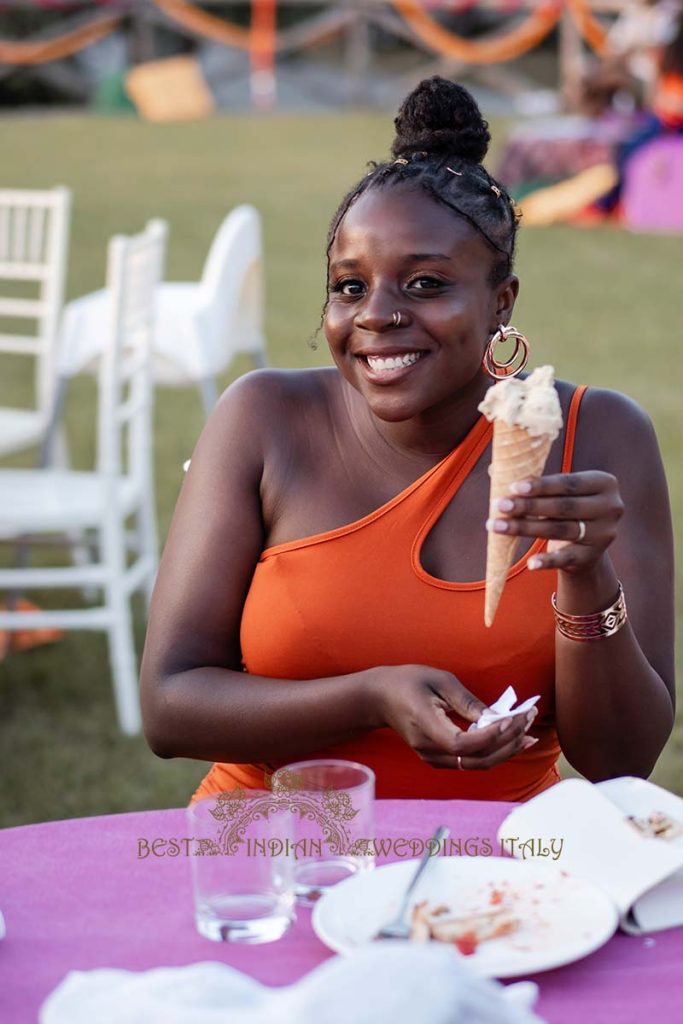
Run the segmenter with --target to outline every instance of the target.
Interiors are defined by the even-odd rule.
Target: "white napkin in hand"
[[[205,962],[178,968],[161,968],[139,973],[112,969],[70,972],[41,1008],[40,1024],[161,1024],[369,1024],[537,1024],[542,1020],[529,1009],[538,996],[537,986],[528,982],[506,987],[476,976],[452,947],[435,943],[423,946],[389,942],[365,946],[349,958],[336,957],[322,964],[296,984],[282,988],[267,988],[232,967],[215,962]]]
[[[477,729],[481,729],[497,721],[527,712],[539,701],[540,694],[529,698],[517,707],[513,707],[517,699],[516,692],[512,686],[508,686],[499,699],[487,710],[483,712],[479,719],[468,728],[468,732]]]

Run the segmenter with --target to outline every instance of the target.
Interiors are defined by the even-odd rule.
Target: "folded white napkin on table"
[[[291,986],[270,989],[231,967],[217,962],[204,962],[177,968],[160,968],[138,973],[115,969],[70,972],[41,1007],[40,1024],[165,1024],[392,1024],[538,1024],[542,1020],[530,1010],[538,995],[537,985],[528,982],[507,986],[477,977],[451,947],[437,944],[422,946],[388,942],[363,948],[349,958],[334,957]]]

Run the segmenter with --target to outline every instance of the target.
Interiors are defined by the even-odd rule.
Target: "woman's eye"
[[[435,290],[443,286],[444,282],[441,280],[430,276],[422,275],[411,280],[408,286],[419,291]]]
[[[353,279],[346,279],[337,282],[331,285],[330,290],[333,293],[351,297],[355,297],[361,295],[364,289],[364,285],[361,281]]]

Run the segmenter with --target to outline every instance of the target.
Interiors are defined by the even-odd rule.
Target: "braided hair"
[[[471,94],[462,86],[438,76],[421,81],[405,99],[394,122],[396,133],[391,152],[394,159],[370,164],[371,170],[343,198],[331,222],[327,240],[327,261],[329,266],[330,251],[343,218],[358,197],[371,190],[405,185],[419,189],[466,220],[485,239],[492,251],[493,257],[489,280],[492,287],[497,287],[511,272],[513,267],[518,217],[509,195],[482,165],[491,138],[487,124]]]

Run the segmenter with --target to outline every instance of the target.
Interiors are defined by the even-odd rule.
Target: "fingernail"
[[[501,733],[509,729],[512,725],[512,719],[507,718],[503,721],[500,726],[500,731]]]
[[[485,524],[486,528],[489,532],[500,532],[504,533],[508,531],[508,523],[504,520],[492,519],[487,519]]]
[[[528,561],[527,565],[529,570],[533,571],[542,568],[543,563],[541,558],[536,556],[532,556]]]
[[[514,503],[511,499],[507,498],[503,498],[498,500],[494,503],[495,511],[506,512],[512,511],[514,507]]]
[[[527,721],[530,725],[536,717],[538,712],[534,707],[527,714]]]
[[[510,487],[510,492],[514,494],[524,495],[530,493],[532,489],[532,483],[526,481],[512,483]]]
[[[523,740],[521,745],[523,749],[529,749],[538,742],[538,738],[528,737],[530,736],[525,736]]]

